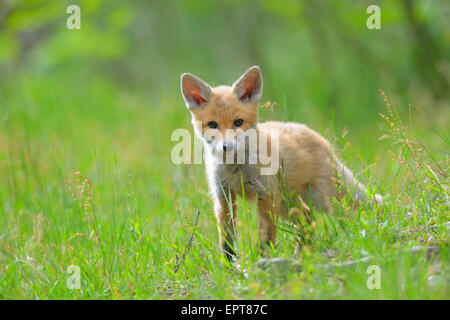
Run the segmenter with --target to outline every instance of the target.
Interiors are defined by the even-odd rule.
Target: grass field
[[[450,139],[450,35],[448,26],[449,0],[379,0],[380,28],[368,28],[370,0],[282,0],[196,1],[156,0],[1,0],[0,5],[0,299],[450,299],[450,262],[448,249],[450,214]],[[371,190],[384,196],[384,208],[363,206],[353,211],[345,199],[334,203],[334,212],[315,212],[314,224],[301,230],[280,221],[276,245],[268,254],[267,266],[261,265],[255,205],[240,199],[238,205],[238,259],[233,266],[224,259],[218,244],[217,228],[203,165],[175,165],[171,160],[172,149],[178,142],[170,140],[173,130],[184,127],[192,132],[190,116],[180,92],[180,74],[191,71],[213,86],[233,83],[245,70],[259,64],[265,81],[259,120],[302,121],[331,141],[336,154]],[[68,8],[78,4],[80,29],[69,27],[75,18]],[[296,253],[299,232],[303,238],[303,248]],[[417,246],[433,248],[432,256]]]
[[[3,86],[0,97],[0,299],[245,299],[380,299],[446,299],[450,298],[448,240],[449,236],[448,163],[449,140],[444,128],[416,111],[423,125],[418,129],[431,132],[427,141],[421,141],[411,131],[409,119],[398,119],[395,110],[380,94],[379,102],[385,116],[377,116],[380,130],[367,133],[365,141],[353,135],[317,127],[318,131],[330,138],[341,158],[370,185],[370,190],[386,195],[385,208],[371,210],[364,206],[353,212],[345,202],[335,204],[335,214],[316,214],[316,221],[306,233],[306,243],[297,258],[300,269],[258,267],[259,257],[255,205],[240,200],[238,212],[238,260],[234,268],[225,261],[218,247],[217,231],[203,167],[199,165],[174,165],[170,160],[172,130],[190,127],[189,113],[182,104],[179,91],[153,104],[145,96],[118,89],[99,77],[54,77],[25,76]],[[281,223],[278,233],[278,244],[269,254],[274,257],[292,258],[296,247],[294,227]],[[440,245],[440,255],[428,261],[425,253],[413,254],[403,249],[428,244]],[[367,265],[378,265],[381,272],[381,288],[369,290]],[[81,273],[80,289],[68,289],[70,265],[79,266]],[[266,108],[261,110],[261,119],[287,119],[282,106],[273,111]],[[325,267],[331,265],[355,260],[371,256],[370,263],[359,262],[349,267]],[[200,212],[197,229],[193,230],[197,212]],[[193,244],[185,251],[193,231]]]

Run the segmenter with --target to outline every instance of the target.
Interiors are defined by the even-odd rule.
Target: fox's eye
[[[217,122],[213,121],[210,121],[208,124],[209,127],[213,129],[216,129],[218,126]]]
[[[243,123],[243,120],[241,119],[236,119],[234,122],[234,126],[236,127],[240,127]]]

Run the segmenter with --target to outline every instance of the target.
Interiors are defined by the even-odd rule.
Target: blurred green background
[[[221,254],[212,244],[217,241],[217,231],[202,166],[174,165],[170,160],[172,130],[191,127],[189,111],[185,108],[179,86],[182,72],[194,73],[212,85],[231,84],[251,65],[261,65],[264,81],[263,103],[269,102],[274,107],[261,109],[260,119],[302,121],[330,139],[348,134],[337,142],[338,153],[358,174],[364,167],[365,181],[371,180],[370,170],[381,186],[381,192],[396,200],[409,197],[399,180],[417,182],[410,174],[397,175],[402,167],[389,153],[405,155],[398,144],[388,139],[378,140],[388,129],[378,114],[387,110],[380,88],[386,93],[417,140],[431,147],[443,174],[448,171],[448,138],[450,114],[450,33],[449,24],[450,2],[443,0],[320,0],[209,1],[41,0],[0,0],[0,297],[44,298],[49,297],[71,297],[64,284],[67,266],[74,263],[81,266],[89,281],[78,297],[160,297],[155,285],[150,294],[146,283],[193,277],[209,268],[214,271],[207,275],[218,283],[229,283],[233,277],[219,273]],[[194,215],[199,209],[202,213],[199,229],[209,241],[198,250],[192,249],[184,271],[176,275],[170,273],[175,260],[183,251]],[[414,287],[405,294],[392,283],[393,289],[380,293],[355,290],[346,297],[424,297],[424,293]],[[244,223],[250,235],[242,238],[246,252],[256,261],[256,215],[245,215]],[[73,3],[81,7],[81,30],[71,30],[66,27],[67,7]],[[375,3],[381,7],[381,30],[368,30],[366,7]],[[353,247],[346,243],[341,245],[358,257],[361,245],[368,252],[377,253],[378,247],[362,238]],[[234,289],[217,286],[212,297],[234,297]],[[207,297],[202,280],[194,297]],[[324,292],[316,297],[334,297],[324,279]],[[267,289],[267,297],[278,297],[278,290]],[[448,215],[447,204],[438,211],[443,216]],[[280,240],[287,256],[292,248]],[[359,228],[355,224],[355,237],[359,237]],[[417,188],[416,195],[429,190]],[[258,297],[258,288],[249,297]],[[333,245],[323,241],[319,246]]]
[[[309,1],[303,0],[267,1],[108,1],[92,0],[88,1],[2,0],[0,7],[0,78],[3,86],[15,83],[23,76],[31,76],[38,79],[61,78],[66,82],[66,91],[95,84],[104,86],[104,90],[125,91],[144,96],[148,102],[148,112],[153,112],[165,99],[171,102],[164,106],[182,111],[183,104],[179,91],[179,75],[184,72],[195,73],[213,85],[230,84],[251,65],[262,66],[265,83],[264,100],[274,101],[286,109],[281,112],[291,120],[305,121],[311,124],[342,127],[349,126],[354,130],[366,130],[374,125],[378,112],[383,108],[378,90],[382,89],[405,110],[410,102],[438,115],[448,107],[450,63],[450,32],[448,27],[449,3],[443,0],[416,1],[410,0],[384,1]],[[81,7],[81,30],[66,29],[66,7],[75,3]],[[366,26],[366,9],[372,3],[381,7],[381,30],[369,30]]]

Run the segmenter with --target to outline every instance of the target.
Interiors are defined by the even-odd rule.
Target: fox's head
[[[192,121],[196,134],[203,139],[205,143],[214,153],[221,156],[236,153],[245,142],[245,133],[250,129],[256,129],[257,121],[257,105],[262,95],[263,81],[260,68],[258,66],[254,66],[249,69],[231,86],[219,86],[213,88],[201,79],[190,73],[184,73],[181,77],[181,89],[187,108],[191,111],[192,117]]]

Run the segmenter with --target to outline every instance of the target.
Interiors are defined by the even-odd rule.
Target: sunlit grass
[[[0,298],[53,299],[171,299],[176,298],[247,299],[386,298],[390,299],[449,298],[448,273],[449,192],[448,175],[448,139],[445,128],[436,127],[441,143],[439,147],[429,149],[426,144],[428,137],[421,137],[421,145],[388,102],[386,113],[378,119],[385,133],[380,143],[365,144],[355,136],[333,132],[338,138],[334,142],[341,156],[367,183],[371,191],[386,195],[384,207],[371,209],[364,205],[352,211],[344,201],[335,204],[335,214],[319,214],[309,230],[312,241],[304,245],[298,257],[300,272],[289,270],[279,273],[258,268],[259,256],[255,205],[239,199],[238,212],[237,267],[233,267],[225,261],[218,246],[217,229],[203,169],[200,165],[175,166],[170,160],[171,143],[170,135],[175,128],[190,128],[189,115],[179,99],[166,98],[161,103],[149,102],[142,97],[123,93],[102,80],[80,84],[54,79],[23,78],[20,84],[5,85],[0,92]],[[278,242],[270,256],[293,258],[296,247],[295,229],[287,223],[279,227]],[[326,266],[368,257],[381,269],[381,290],[367,289],[367,264],[362,263],[350,268],[327,268]],[[443,248],[438,259],[427,261],[425,254],[410,254],[402,249],[429,244],[438,244]],[[81,268],[81,289],[68,289],[66,284],[70,264]],[[179,263],[192,232],[194,240],[177,271],[175,266]],[[378,141],[381,132],[370,134],[372,141]],[[193,232],[196,215],[200,211],[198,226]],[[347,154],[348,141],[355,140]],[[270,118],[270,111],[264,111],[264,118]]]

